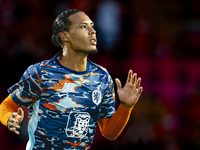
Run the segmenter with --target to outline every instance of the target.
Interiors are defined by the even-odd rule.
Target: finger
[[[19,129],[21,127],[15,122],[17,121],[13,121],[10,119],[12,121],[8,121],[8,125],[7,123],[8,127],[9,128],[10,128],[14,127]]]
[[[17,123],[17,120],[14,118],[10,118],[8,122],[13,123],[13,122]]]
[[[137,79],[137,75],[138,74],[134,73],[131,81],[133,85],[134,83],[135,85],[135,83]]]
[[[12,127],[12,122],[9,122],[9,120],[7,124],[8,128]]]
[[[18,124],[21,123],[24,117],[24,112],[22,108],[18,108],[17,112],[18,114],[18,123],[17,121]]]
[[[23,112],[22,108],[18,108],[18,115],[23,116],[24,116],[24,110]]]
[[[18,135],[19,135],[19,130],[18,132],[15,128],[13,132]]]
[[[130,82],[131,82],[132,76],[132,70],[129,70],[127,79],[127,83]]]
[[[142,78],[138,78],[138,79],[136,83],[136,88],[139,88],[140,87],[141,79]]]
[[[15,130],[17,129],[13,127],[13,128],[8,129],[13,132],[18,135],[19,135],[19,131]]]
[[[117,89],[121,89],[121,83],[119,79],[117,78],[115,78],[116,86],[117,84]]]
[[[143,87],[140,87],[139,90],[139,94],[140,96],[143,90]]]
[[[18,114],[16,113],[18,112],[13,112],[11,118],[16,118]]]

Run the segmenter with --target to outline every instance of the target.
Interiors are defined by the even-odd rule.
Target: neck
[[[64,66],[72,70],[77,71],[85,71],[87,67],[87,55],[81,52],[77,52],[73,50],[69,50],[67,47],[63,47],[63,53],[61,58],[60,59],[60,63]]]

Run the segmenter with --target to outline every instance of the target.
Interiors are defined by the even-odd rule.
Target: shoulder
[[[109,73],[106,68],[102,67],[102,66],[95,63],[90,60],[88,60],[91,66],[90,68],[91,72],[95,71],[100,72],[109,76]]]
[[[39,72],[41,69],[45,67],[49,64],[50,60],[44,60],[44,61],[33,64],[28,67],[27,71],[31,74],[35,72]]]
[[[112,77],[111,76],[107,70],[106,68],[102,67],[102,66],[92,62],[92,61],[89,60],[90,66],[91,64],[90,71],[92,73],[98,73],[98,76],[99,74],[102,78],[102,80],[101,78],[102,82],[107,83],[113,83]]]
[[[52,67],[52,65],[56,65],[54,63],[57,56],[59,56],[61,53],[61,51],[57,53],[53,58],[48,60],[44,60],[38,63],[36,63],[28,67],[29,68],[25,71],[31,74],[35,73],[36,72],[40,72],[40,70],[46,67],[49,68],[47,67]]]
[[[20,80],[24,80],[30,77],[35,78],[39,78],[41,74],[41,68],[44,67],[47,62],[48,61],[44,61],[30,65],[24,73]]]
[[[36,73],[34,72],[39,72],[35,70],[38,70],[39,67],[38,66],[40,65],[36,64],[32,64],[34,65],[30,65],[24,73],[22,77],[20,78],[20,82],[25,80],[29,78],[30,77],[34,77]]]

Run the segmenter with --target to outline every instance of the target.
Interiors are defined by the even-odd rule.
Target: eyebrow
[[[88,22],[90,21],[86,22],[82,22],[77,25],[79,25],[83,24],[87,25],[89,23],[94,25],[94,22]]]

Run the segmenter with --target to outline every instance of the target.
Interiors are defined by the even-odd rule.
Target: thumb
[[[23,116],[24,116],[24,110],[23,112],[22,108],[18,108],[18,112],[17,110],[18,115]]]
[[[115,78],[115,80],[117,87],[118,90],[121,89],[121,83],[119,79],[117,78]]]

